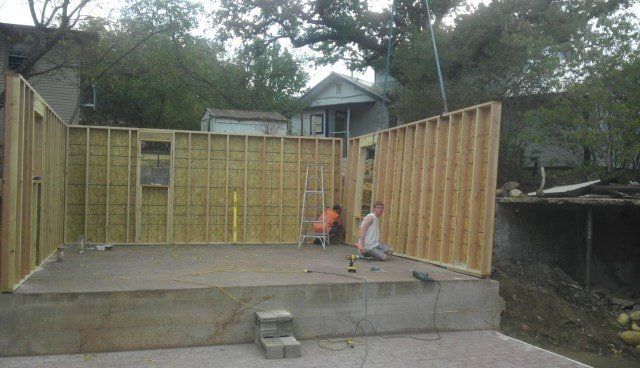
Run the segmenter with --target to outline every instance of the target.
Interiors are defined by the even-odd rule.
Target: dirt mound
[[[615,356],[640,364],[640,354],[631,347],[624,344],[617,335],[623,330],[615,321],[621,307],[611,303],[611,298],[606,291],[589,291],[585,289],[559,268],[542,263],[500,261],[495,264],[493,278],[500,282],[500,294],[506,302],[506,309],[502,316],[501,330],[506,334],[552,350],[568,350],[593,353],[604,356]]]

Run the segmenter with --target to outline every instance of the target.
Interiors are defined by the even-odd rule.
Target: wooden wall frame
[[[477,276],[490,276],[492,251],[501,107],[501,102],[490,102],[359,137],[350,140],[345,191],[346,204],[345,215],[348,242],[355,243],[358,239],[360,202],[358,197],[362,190],[362,149],[376,143],[374,169],[373,201],[380,200],[385,204],[385,212],[381,220],[381,240],[395,247],[396,254],[408,258],[426,261]]]
[[[63,243],[64,213],[64,193],[66,144],[65,125],[50,107],[19,74],[10,72],[5,74],[5,89],[4,154],[3,171],[0,250],[0,291],[12,291]]]
[[[171,142],[170,184],[155,198],[161,213],[149,212],[149,216],[167,217],[156,226],[167,230],[164,239],[147,242],[165,244],[202,244],[231,242],[233,220],[232,192],[238,192],[238,243],[296,243],[299,229],[302,178],[301,174],[306,164],[319,162],[325,165],[327,197],[339,202],[342,193],[341,166],[342,141],[336,138],[217,134],[208,132],[66,125],[25,80],[16,73],[6,73],[4,157],[0,249],[0,291],[13,291],[44,259],[53,254],[60,245],[75,243],[81,234],[94,243],[137,244],[144,240],[141,212],[145,207],[142,187],[140,183],[140,141],[150,140]],[[42,118],[44,131],[39,134],[35,115]],[[34,178],[34,170],[42,170],[42,178]]]
[[[238,243],[296,243],[300,201],[304,177],[299,173],[304,171],[306,163],[319,162],[324,163],[328,199],[339,203],[342,191],[340,151],[342,147],[341,139],[218,134],[206,132],[184,131],[166,131],[107,127],[69,126],[67,130],[70,152],[65,162],[71,172],[65,185],[67,195],[65,241],[71,243],[80,235],[87,234],[92,242],[103,242],[107,241],[118,244],[156,243],[163,244],[193,244],[228,243],[232,241],[233,213],[232,193],[235,188],[238,195]],[[166,236],[159,239],[146,240],[142,212],[144,208],[144,186],[140,185],[140,142],[150,140],[171,142],[171,169],[170,184],[166,189]],[[132,205],[134,216],[130,218],[127,204]],[[94,177],[100,175],[109,175],[109,181]],[[148,216],[159,216],[157,212]]]

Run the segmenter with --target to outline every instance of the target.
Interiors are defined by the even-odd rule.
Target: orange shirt
[[[331,209],[326,209],[323,213],[318,219],[318,221],[323,221],[325,226],[325,232],[328,233],[333,225],[339,220],[339,214]],[[314,223],[313,228],[314,232],[319,233],[323,233],[322,223]]]

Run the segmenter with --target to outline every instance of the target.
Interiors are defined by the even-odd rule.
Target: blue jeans
[[[378,245],[370,249],[365,251],[364,255],[372,258],[377,261],[384,261],[393,254],[393,250],[390,246],[385,244],[379,243]]]

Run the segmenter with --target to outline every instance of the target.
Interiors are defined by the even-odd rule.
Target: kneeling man
[[[360,252],[367,256],[379,261],[384,261],[393,254],[393,252],[390,246],[380,243],[380,234],[379,217],[383,215],[384,206],[382,202],[378,201],[374,203],[373,212],[367,215],[362,222],[360,232],[360,238],[356,245]]]

